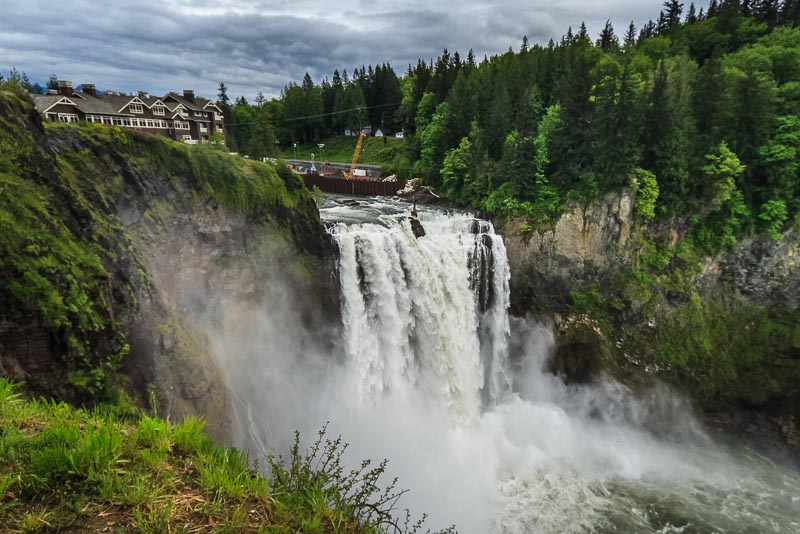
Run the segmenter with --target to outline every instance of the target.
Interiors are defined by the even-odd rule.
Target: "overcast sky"
[[[564,34],[568,26],[577,27],[584,19],[594,39],[608,18],[622,35],[632,19],[638,27],[657,15],[664,0],[515,0],[493,3],[470,0],[387,1],[383,0],[294,0],[290,2],[221,0],[0,0],[0,70],[4,73],[13,66],[26,71],[32,81],[44,82],[52,72],[77,84],[94,82],[98,88],[129,91],[146,90],[158,94],[192,87],[200,95],[215,98],[220,80],[230,86],[229,96],[246,95],[249,99],[260,90],[268,96],[277,96],[288,81],[300,81],[307,71],[317,83],[336,68],[352,71],[353,67],[389,61],[400,75],[409,63],[438,56],[445,47],[464,56],[471,47],[478,58],[518,47],[526,34],[531,43],[545,43]]]

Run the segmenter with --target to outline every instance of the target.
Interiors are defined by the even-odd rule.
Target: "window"
[[[113,123],[114,121],[114,125],[119,126],[123,126],[124,124],[124,122],[122,118],[114,118]]]
[[[123,126],[130,127],[132,126],[132,119],[128,118],[124,118],[123,121]]]
[[[194,114],[194,116],[199,117],[205,117],[205,113],[203,112],[195,111]]]
[[[155,115],[165,115],[165,108],[162,106],[155,106],[152,108],[154,116]]]
[[[143,108],[141,104],[130,104],[129,108],[131,113],[136,113],[140,114],[143,113]]]
[[[154,128],[155,126],[155,121],[151,119],[146,119],[146,127],[150,128]]]
[[[217,113],[215,113],[214,116],[214,120],[217,121],[223,121],[223,117],[221,114]]]
[[[101,123],[105,125],[113,125],[113,121],[111,117],[107,117],[103,116],[102,118],[101,116]]]
[[[139,119],[135,118],[131,118],[130,120],[131,124],[131,127],[137,128],[140,127]]]
[[[57,120],[58,118],[58,114],[56,113],[47,113],[47,118],[50,120]]]
[[[200,132],[204,132],[202,133],[208,132],[208,129],[206,125],[200,125]]]
[[[192,135],[183,135],[182,138],[183,141],[190,141],[192,139],[191,136]]]
[[[182,121],[174,121],[174,127],[175,129],[188,130],[190,127],[188,122]]]
[[[58,113],[58,120],[62,122],[69,123],[74,123],[79,121],[79,118],[77,114],[63,113]]]

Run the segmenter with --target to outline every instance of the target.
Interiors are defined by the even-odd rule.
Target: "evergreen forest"
[[[642,27],[615,28],[609,21],[595,39],[583,24],[545,45],[531,44],[524,38],[519,49],[477,61],[471,49],[465,57],[445,49],[437,59],[419,61],[399,77],[389,63],[340,71],[316,85],[307,73],[301,84],[288,83],[280,98],[268,101],[260,94],[252,105],[243,96],[231,101],[222,82],[218,101],[227,115],[229,146],[259,156],[274,154],[279,144],[307,143],[367,126],[388,134],[404,131],[404,141],[386,170],[419,177],[458,204],[500,215],[524,216],[534,225],[554,220],[568,200],[587,200],[623,187],[637,188],[637,212],[646,219],[665,219],[692,214],[699,243],[710,251],[729,245],[743,232],[762,231],[774,236],[799,219],[800,194],[800,0],[714,0],[702,7],[670,0],[656,18]]]

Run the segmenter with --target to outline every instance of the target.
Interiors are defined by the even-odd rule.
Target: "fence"
[[[338,177],[323,176],[318,174],[310,173],[302,176],[306,186],[311,189],[316,186],[323,192],[358,196],[395,196],[397,192],[405,187],[405,181],[401,180],[390,182],[384,182],[379,180],[366,178],[348,180]]]

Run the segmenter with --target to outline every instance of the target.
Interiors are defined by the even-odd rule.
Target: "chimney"
[[[54,89],[48,89],[46,93],[48,95],[57,95],[59,94],[58,90]]]
[[[147,98],[150,96],[148,92],[146,91],[138,91],[138,97],[141,98]]]
[[[95,85],[93,84],[89,84],[85,83],[83,84],[82,85],[82,92],[91,96],[95,96],[97,95]]]
[[[73,92],[72,86],[72,82],[67,80],[59,80],[59,94],[69,97],[72,96]]]
[[[183,94],[184,99],[190,102],[194,103],[195,96],[193,90],[188,90],[184,89]]]

